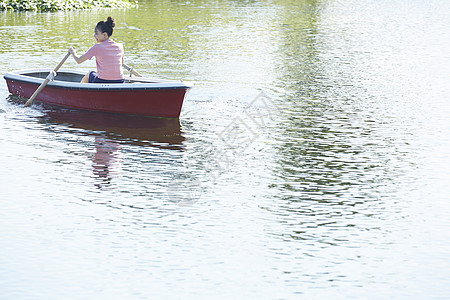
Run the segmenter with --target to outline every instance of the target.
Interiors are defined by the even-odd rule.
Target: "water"
[[[118,22],[113,38],[125,44],[127,63],[146,76],[194,81],[195,87],[188,95],[179,120],[137,118],[62,109],[38,104],[23,109],[23,100],[9,95],[4,80],[0,84],[0,238],[0,299],[64,299],[233,298],[291,299],[332,298],[449,298],[450,238],[449,184],[450,114],[449,95],[450,2],[441,0],[425,1],[193,1],[141,1],[138,9],[47,13],[0,13],[0,73],[27,68],[53,68],[72,44],[81,54],[93,44],[93,25],[112,14]],[[70,58],[63,68],[95,69],[94,61],[78,65]]]

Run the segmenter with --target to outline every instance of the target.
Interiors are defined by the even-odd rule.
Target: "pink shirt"
[[[124,54],[123,45],[114,41],[110,39],[104,41],[95,45],[88,50],[85,55],[88,59],[92,59],[93,55],[96,57],[97,73],[98,77],[102,79],[109,80],[118,80],[123,79],[123,74],[122,67]]]

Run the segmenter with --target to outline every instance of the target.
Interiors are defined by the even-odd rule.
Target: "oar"
[[[43,89],[48,83],[51,80],[56,76],[56,73],[64,63],[70,55],[69,51],[56,67],[53,71],[52,70],[44,81],[33,94],[25,104],[24,106],[26,107],[31,105],[34,100]]]
[[[125,69],[133,74],[138,77],[144,77],[136,71],[131,67],[127,65],[124,62],[122,65]]]

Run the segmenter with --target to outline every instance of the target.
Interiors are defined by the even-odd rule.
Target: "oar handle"
[[[63,59],[55,68],[53,71],[56,73],[61,67],[65,62],[71,54],[72,53],[68,52]]]
[[[35,99],[38,95],[48,83],[51,79],[50,80],[51,76],[48,76],[44,81],[33,94],[25,104],[24,106],[26,107],[30,106]],[[50,74],[53,72],[56,74],[56,73],[64,63],[70,55],[69,51],[61,61]]]

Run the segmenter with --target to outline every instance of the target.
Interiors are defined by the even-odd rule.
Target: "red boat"
[[[185,95],[192,85],[182,81],[151,79],[140,77],[125,77],[125,83],[105,84],[79,83],[86,72],[67,70],[60,70],[54,79],[48,83],[38,95],[36,100],[55,105],[79,109],[137,115],[178,118],[180,114]],[[52,70],[43,69],[41,70],[25,70],[8,73],[4,75],[10,93],[27,98],[29,98],[44,81]]]

